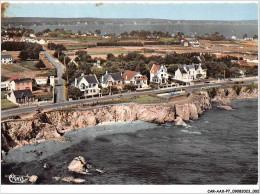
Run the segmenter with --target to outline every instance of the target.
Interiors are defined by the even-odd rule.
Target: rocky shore
[[[2,150],[6,152],[11,149],[20,147],[24,145],[40,143],[44,141],[51,140],[66,141],[66,139],[63,135],[64,132],[75,130],[111,122],[122,122],[139,120],[154,123],[174,122],[179,125],[183,125],[183,121],[198,119],[203,112],[211,108],[211,102],[216,102],[223,106],[230,106],[230,100],[234,99],[257,98],[258,96],[258,89],[248,89],[247,87],[243,87],[238,91],[233,88],[221,89],[217,89],[213,98],[209,91],[200,91],[192,92],[186,100],[182,102],[178,102],[170,101],[166,103],[146,104],[139,104],[135,103],[125,104],[109,105],[85,109],[57,111],[53,111],[40,114],[31,119],[21,120],[5,121],[1,123],[2,131],[1,135],[2,143]]]

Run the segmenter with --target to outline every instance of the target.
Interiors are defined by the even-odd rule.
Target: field
[[[39,69],[35,66],[38,61],[21,61],[20,64],[21,66],[33,71],[37,71]]]
[[[5,93],[6,95],[7,91],[1,91],[1,110],[3,110],[12,108],[19,107],[17,105],[11,102],[5,98]]]

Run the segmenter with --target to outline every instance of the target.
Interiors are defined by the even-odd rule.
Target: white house
[[[4,64],[11,64],[13,59],[12,55],[6,54],[2,55],[1,56],[1,63]]]
[[[194,64],[190,65],[184,65],[178,68],[175,72],[175,74],[174,79],[177,80],[185,82],[190,82],[195,80],[202,79],[206,78],[206,69],[199,64]]]
[[[167,72],[167,68],[163,65],[156,65],[154,63],[150,71],[150,82],[162,84],[163,83],[167,83],[167,81],[169,76]]]
[[[100,93],[100,89],[98,87],[99,82],[98,81],[96,75],[86,75],[83,74],[79,77],[74,79],[76,80],[71,84],[77,88],[78,88],[82,91],[84,91],[84,95],[87,96],[91,96],[96,95]]]
[[[148,78],[144,75],[144,76],[142,75],[138,72],[127,70],[127,72],[126,70],[122,76],[123,84],[129,84],[131,83],[135,85],[139,88],[148,88],[147,81]]]

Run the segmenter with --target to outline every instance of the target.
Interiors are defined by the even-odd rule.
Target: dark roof
[[[98,81],[95,76],[91,75],[87,75],[83,77],[87,80],[88,83],[93,83],[91,84],[95,83],[98,84]]]
[[[12,55],[8,54],[5,54],[1,55],[2,60],[3,59],[7,59],[11,58],[12,60]]]
[[[18,78],[20,79],[14,79],[13,81],[16,83],[23,83],[28,82],[32,82],[34,81],[30,78],[20,78],[22,79]]]
[[[121,81],[122,79],[121,72],[119,72],[115,73],[105,74],[103,78],[103,82],[106,83],[107,83],[107,79],[108,80],[110,76],[116,81]]]
[[[33,97],[33,95],[30,89],[26,89],[24,90],[19,90],[13,91],[15,97],[18,98],[23,98],[23,96],[32,97]]]
[[[86,76],[81,76],[77,78],[77,83],[78,83],[84,78],[85,78],[87,82],[93,84],[93,83],[98,84],[98,81],[95,76],[91,75],[84,75]]]
[[[116,73],[112,73],[110,74],[115,81],[121,81],[122,78],[121,73],[122,72],[118,72]]]
[[[180,67],[182,68],[179,68],[182,74],[187,73],[187,72],[184,68]]]

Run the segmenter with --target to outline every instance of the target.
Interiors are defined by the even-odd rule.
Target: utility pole
[[[55,103],[55,81],[54,79],[53,88],[53,103]]]

